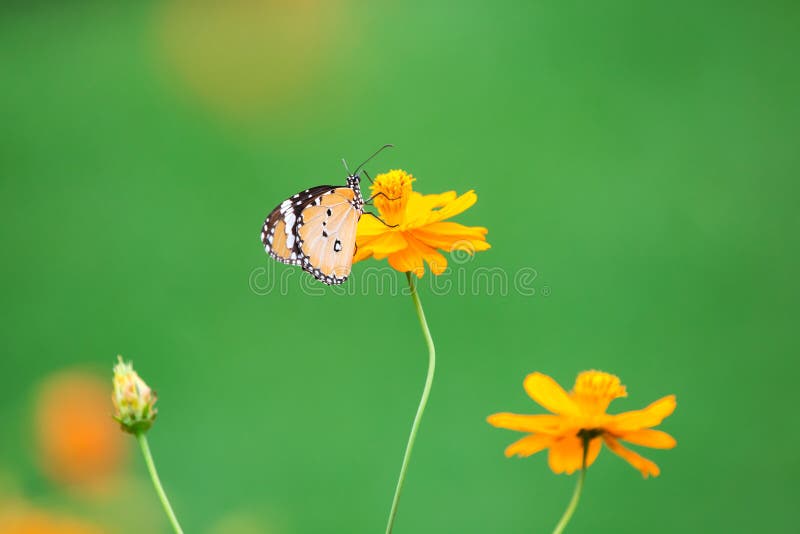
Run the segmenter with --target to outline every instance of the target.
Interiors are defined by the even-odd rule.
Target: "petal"
[[[454,250],[462,250],[470,253],[489,249],[490,245],[485,240],[485,236],[488,230],[482,227],[470,227],[452,222],[436,222],[414,229],[413,232],[416,237],[430,246],[450,252]]]
[[[552,471],[557,474],[565,472],[570,475],[577,470],[581,469],[583,462],[583,439],[574,434],[571,434],[560,439],[551,445],[548,458],[548,463]],[[601,443],[599,439],[592,439],[589,443],[586,460],[586,467],[591,466],[596,459],[601,449]]]
[[[418,242],[420,252],[427,263],[431,271],[435,275],[441,275],[447,268],[447,260],[444,256],[434,249],[429,247],[423,243]]]
[[[618,435],[624,434],[636,430],[656,426],[662,422],[664,418],[672,414],[676,406],[676,400],[675,395],[669,395],[658,400],[641,410],[625,412],[614,416],[606,428],[613,434]]]
[[[621,440],[637,445],[653,448],[662,449],[670,449],[675,447],[677,443],[673,437],[665,432],[657,430],[647,429],[643,429],[623,434],[615,437]]]
[[[357,238],[360,239],[363,237],[379,235],[391,230],[383,223],[375,217],[367,215],[368,216],[362,216],[358,223],[357,230]]]
[[[493,426],[506,429],[533,433],[537,432],[552,433],[558,430],[560,419],[558,416],[550,415],[521,415],[510,413],[497,413],[488,417],[487,420]]]
[[[372,256],[372,249],[367,246],[362,247],[358,247],[355,254],[353,259],[353,263],[356,263]]]
[[[513,443],[506,448],[504,452],[506,457],[511,457],[515,455],[522,457],[528,457],[549,447],[553,442],[554,437],[543,434],[534,434],[525,437]]]
[[[403,259],[408,260],[405,262],[396,262],[402,266],[412,265],[415,269],[409,269],[403,272],[413,272],[419,278],[423,277],[424,271],[422,263],[423,258],[427,262],[433,274],[436,275],[442,274],[447,268],[447,259],[434,249],[426,245],[417,239],[410,233],[404,233],[404,235],[409,247],[402,251]],[[389,261],[393,268],[401,269],[392,262],[393,254],[389,256]]]
[[[450,191],[440,194],[423,195],[416,191],[412,191],[407,203],[405,220],[412,221],[421,218],[427,217],[434,209],[442,207],[455,200],[457,196],[455,191]]]
[[[604,434],[603,439],[610,450],[630,463],[635,468],[639,470],[644,478],[648,478],[648,476],[659,476],[660,470],[656,464],[651,461],[644,458],[638,454],[622,445],[614,438]]]
[[[406,240],[403,236],[401,232],[394,231],[387,232],[371,240],[363,246],[372,250],[373,255],[379,260],[383,259],[390,254],[406,248],[408,245]],[[361,243],[358,248],[362,248]]]
[[[599,438],[594,438],[589,441],[586,463],[587,468],[592,465],[597,458],[601,450],[602,442]]]
[[[548,458],[548,464],[554,473],[559,474],[566,472],[570,474],[580,467],[582,460],[581,439],[574,435],[563,437],[550,446]]]
[[[440,221],[457,215],[465,211],[477,202],[477,196],[474,192],[474,190],[470,190],[457,198],[439,210],[435,212],[436,220]]]
[[[407,248],[389,255],[388,257],[388,261],[391,267],[401,272],[412,272],[420,279],[424,273],[424,266],[422,257],[411,248]]]
[[[412,209],[407,208],[406,217],[406,222],[413,226],[419,226],[443,220],[454,216],[464,211],[473,205],[477,200],[477,196],[474,191],[470,191],[454,199],[455,194],[452,191],[439,196],[449,195],[449,201],[438,210],[424,209],[428,204],[423,202],[412,206],[410,199],[409,204]],[[441,201],[436,203],[441,205]]]
[[[549,411],[556,414],[576,415],[578,412],[578,407],[560,385],[553,378],[538,372],[527,375],[523,383],[525,390],[532,399]]]

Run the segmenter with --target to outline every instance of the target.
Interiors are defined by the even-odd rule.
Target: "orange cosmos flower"
[[[0,503],[0,532],[7,534],[101,534],[107,531],[96,525],[89,524],[74,518],[64,516],[54,512],[33,508],[22,503]]]
[[[673,412],[676,406],[675,395],[663,397],[643,409],[611,415],[605,412],[613,399],[628,396],[625,387],[617,376],[594,370],[580,373],[571,392],[567,393],[550,377],[538,372],[526,376],[523,386],[531,398],[555,415],[520,415],[509,413],[498,413],[488,417],[488,422],[496,427],[531,433],[507,447],[505,453],[508,458],[514,455],[525,457],[549,448],[549,466],[554,472],[571,474],[582,467],[584,440],[589,443],[586,453],[586,466],[591,465],[598,456],[602,443],[641,472],[643,477],[658,476],[660,471],[656,464],[623,446],[620,441],[653,448],[670,449],[676,445],[675,439],[665,432],[651,429]]]
[[[466,210],[477,201],[477,196],[472,190],[458,197],[454,191],[439,194],[423,195],[412,190],[413,176],[402,170],[392,170],[376,177],[371,189],[374,196],[373,202],[385,224],[371,216],[363,216],[359,223],[357,235],[357,251],[354,262],[373,257],[378,260],[386,258],[392,267],[401,272],[412,272],[420,279],[424,273],[424,259],[435,276],[443,273],[447,266],[447,260],[437,249],[449,252],[459,250],[471,253],[491,248],[484,238],[488,230],[482,227],[470,227],[445,220]]]
[[[53,480],[76,490],[84,490],[91,494],[102,494],[110,489],[124,459],[125,449],[123,438],[110,422],[109,407],[106,382],[92,374],[80,371],[62,371],[48,378],[39,389],[35,409],[35,423],[37,443],[43,470]]]

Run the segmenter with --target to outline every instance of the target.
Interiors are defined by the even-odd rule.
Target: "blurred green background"
[[[315,184],[345,182],[340,157],[357,164],[384,142],[396,144],[367,167],[374,174],[399,166],[415,174],[420,192],[476,189],[480,201],[457,221],[487,227],[492,248],[459,268],[536,269],[536,294],[434,294],[422,281],[421,295],[439,352],[438,374],[411,465],[396,526],[396,533],[549,532],[566,506],[576,478],[551,474],[544,453],[524,460],[503,458],[502,449],[520,435],[488,426],[484,418],[495,411],[542,412],[521,390],[525,374],[539,369],[569,388],[579,370],[597,368],[618,374],[630,391],[611,411],[635,410],[670,392],[678,396],[678,411],[661,426],[679,440],[676,450],[642,452],[661,466],[662,477],[647,480],[607,450],[590,470],[582,503],[568,532],[794,532],[799,429],[793,418],[797,379],[798,217],[800,7],[794,2],[370,2],[276,1],[215,2],[9,3],[0,8],[0,234],[3,249],[0,377],[0,512],[66,517],[104,532],[169,532],[131,438],[99,489],[49,474],[41,426],[78,416],[68,397],[42,409],[42,393],[60,376],[99,377],[101,397],[117,353],[126,356],[159,394],[160,416],[149,438],[165,484],[188,533],[381,533],[426,368],[425,347],[409,297],[367,293],[308,295],[295,273],[287,294],[251,291],[250,274],[268,267],[275,276],[292,268],[270,264],[257,238],[263,218],[283,198]],[[375,261],[355,265],[353,283]],[[111,401],[97,408],[105,419]]]

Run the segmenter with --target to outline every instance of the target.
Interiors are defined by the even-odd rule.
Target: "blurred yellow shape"
[[[171,74],[176,75],[182,84],[209,107],[227,117],[245,119],[260,113],[276,111],[291,102],[296,103],[314,92],[314,85],[319,83],[320,72],[329,62],[330,52],[346,41],[348,32],[338,24],[343,2],[331,0],[237,0],[198,2],[187,0],[173,0],[159,5],[156,14],[157,45]]]

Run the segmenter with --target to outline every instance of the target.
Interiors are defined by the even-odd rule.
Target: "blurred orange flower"
[[[509,457],[516,455],[525,457],[549,448],[549,466],[556,473],[572,473],[581,468],[584,454],[584,442],[588,443],[586,454],[586,466],[591,465],[598,456],[602,443],[641,472],[643,477],[658,476],[660,471],[656,464],[623,446],[620,441],[657,449],[670,449],[676,445],[675,439],[667,433],[652,429],[673,412],[676,406],[675,395],[663,397],[643,409],[614,415],[607,414],[606,410],[613,399],[627,396],[626,388],[615,375],[593,370],[579,373],[572,392],[568,393],[550,377],[538,372],[528,375],[524,381],[524,388],[532,399],[555,415],[520,415],[509,413],[498,413],[488,417],[488,422],[496,427],[532,433],[507,447],[504,454]]]
[[[36,401],[35,414],[36,433],[42,468],[47,475],[58,483],[89,490],[105,490],[111,476],[117,472],[124,455],[124,436],[112,421],[107,382],[91,374],[75,371],[65,371],[52,376],[42,384]]]
[[[402,170],[392,170],[376,177],[372,186],[373,202],[385,224],[374,217],[363,216],[358,224],[356,262],[371,257],[379,260],[386,257],[393,268],[401,272],[412,272],[420,279],[424,273],[424,260],[435,275],[442,274],[447,267],[447,259],[437,249],[449,252],[456,250],[472,253],[489,249],[485,236],[489,230],[482,227],[470,227],[444,220],[461,213],[471,207],[478,199],[473,190],[459,196],[453,191],[440,194],[424,195],[412,190],[413,176]]]
[[[104,530],[94,525],[89,524],[76,519],[37,509],[19,503],[0,507],[0,531],[4,534],[102,534]]]

